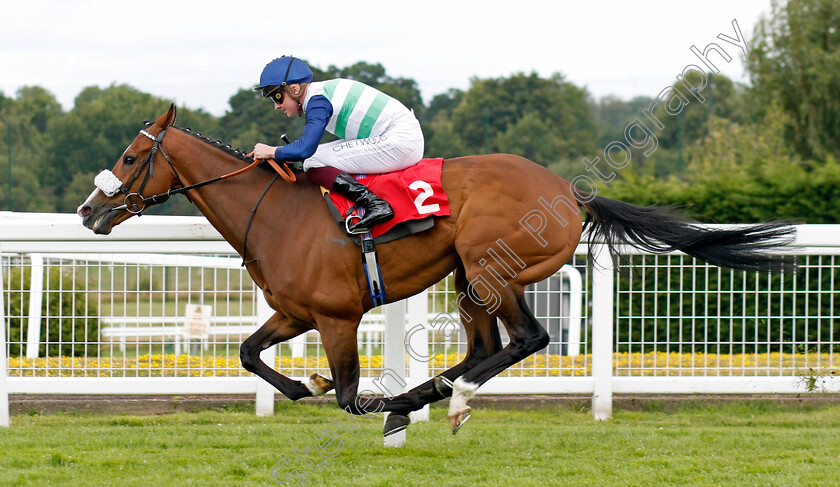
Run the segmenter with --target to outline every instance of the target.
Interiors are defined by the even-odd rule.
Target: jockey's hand
[[[260,143],[258,143],[254,146],[253,155],[254,159],[270,159],[275,157],[275,152],[278,147],[275,147]]]

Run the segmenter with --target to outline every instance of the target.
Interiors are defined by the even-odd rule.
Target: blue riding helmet
[[[294,57],[285,55],[280,58],[276,58],[267,64],[261,73],[259,86],[254,90],[261,90],[264,97],[268,96],[279,88],[288,84],[310,82],[313,78],[313,72],[304,61]]]

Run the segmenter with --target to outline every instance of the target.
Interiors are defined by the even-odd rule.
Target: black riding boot
[[[349,231],[354,232],[364,229],[369,230],[374,225],[387,220],[393,217],[394,213],[390,205],[375,194],[349,174],[342,172],[336,178],[333,184],[333,190],[347,197],[365,210],[364,215],[361,220],[359,220],[349,226]]]

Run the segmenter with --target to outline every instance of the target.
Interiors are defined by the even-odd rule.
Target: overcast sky
[[[421,2],[365,1],[171,0],[167,1],[75,0],[0,0],[0,90],[9,97],[21,86],[39,85],[54,93],[67,111],[83,87],[123,83],[190,108],[201,108],[218,116],[229,110],[228,99],[240,89],[254,87],[266,62],[283,54],[296,55],[323,69],[330,65],[344,67],[360,61],[383,64],[389,76],[411,78],[417,81],[425,102],[451,88],[468,89],[471,78],[505,77],[518,72],[561,73],[597,98],[612,94],[628,99],[637,95],[655,96],[688,65],[699,62],[689,49],[717,42],[732,56],[732,62],[720,64],[722,73],[746,83],[742,52],[716,38],[719,33],[735,37],[731,22],[736,19],[745,37],[751,38],[759,15],[769,13],[770,0],[740,0],[688,2],[642,0],[592,1],[455,1],[426,0]]]

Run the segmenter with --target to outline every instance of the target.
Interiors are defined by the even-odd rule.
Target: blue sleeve
[[[322,95],[314,95],[307,104],[306,119],[302,135],[299,139],[287,145],[278,147],[275,152],[275,159],[279,161],[302,161],[310,157],[314,154],[321,139],[324,133],[329,120],[333,113],[333,109],[332,105],[328,99]]]

